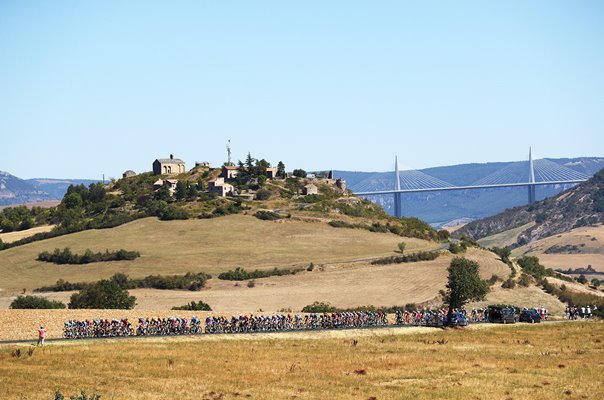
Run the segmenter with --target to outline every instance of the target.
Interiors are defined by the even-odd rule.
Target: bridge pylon
[[[529,147],[529,181],[527,186],[528,188],[528,203],[531,204],[535,202],[536,200],[536,192],[534,168],[534,163],[533,163],[531,147]]]
[[[401,193],[397,192],[401,190],[400,181],[400,177],[398,163],[398,158],[399,157],[395,156],[395,184],[394,203],[394,215],[399,218],[402,216]]]

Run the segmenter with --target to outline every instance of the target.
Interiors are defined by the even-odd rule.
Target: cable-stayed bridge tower
[[[399,157],[395,156],[395,188],[396,192],[394,194],[395,216],[400,217],[402,214],[401,200],[401,195],[400,191],[401,189],[400,180],[400,176],[398,164],[398,158]]]
[[[531,204],[535,202],[536,197],[535,182],[534,165],[532,157],[532,154],[531,147],[529,147],[529,172],[528,199],[528,203]]]

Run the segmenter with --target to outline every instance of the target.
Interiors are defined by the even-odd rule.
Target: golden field
[[[63,279],[71,282],[92,281],[112,276],[115,272],[123,272],[134,278],[155,274],[183,274],[187,272],[203,272],[215,274],[240,266],[249,269],[261,269],[299,265],[343,262],[395,254],[399,242],[406,241],[408,252],[438,248],[438,244],[422,240],[402,237],[388,233],[377,233],[356,229],[336,229],[323,222],[306,222],[293,220],[263,221],[248,215],[232,215],[214,219],[175,221],[161,221],[156,218],[145,218],[110,229],[90,230],[32,243],[0,252],[0,290],[15,293],[24,289],[31,290]],[[80,254],[88,248],[94,251],[123,249],[141,252],[141,257],[136,260],[82,265],[59,265],[36,261],[39,252],[67,247]]]
[[[219,312],[273,312],[283,309],[301,310],[304,306],[316,301],[325,301],[342,308],[366,305],[385,306],[404,305],[408,303],[422,303],[434,299],[440,289],[444,289],[447,279],[447,269],[454,255],[446,252],[434,261],[387,265],[371,265],[366,262],[350,262],[326,264],[322,267],[317,266],[312,272],[304,271],[294,275],[268,277],[255,280],[255,287],[249,288],[246,281],[241,282],[225,281],[214,278],[207,283],[205,288],[200,291],[140,289],[130,290],[131,294],[137,297],[137,310],[148,310],[167,309],[194,301],[202,300],[211,305],[212,309]],[[480,263],[482,277],[487,280],[493,273],[503,278],[508,276],[511,270],[492,253],[478,249],[469,249],[464,256]],[[52,299],[68,303],[71,292],[40,294]],[[14,296],[0,297],[0,307],[7,309]]]
[[[448,330],[408,328],[334,332],[203,337],[73,342],[47,345],[44,349],[35,349],[32,356],[27,355],[27,346],[21,346],[23,356],[19,358],[11,357],[16,345],[0,346],[0,387],[3,399],[52,400],[55,388],[68,397],[85,390],[89,394],[96,390],[105,399],[376,399],[600,399],[604,369],[604,322],[567,322],[535,325],[487,325],[474,328]]]

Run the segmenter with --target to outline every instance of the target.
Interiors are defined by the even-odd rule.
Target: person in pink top
[[[46,335],[46,329],[43,327],[45,326],[40,326],[40,328],[38,331],[38,339],[37,346],[44,346],[44,343]]]

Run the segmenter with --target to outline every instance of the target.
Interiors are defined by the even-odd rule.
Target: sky
[[[528,147],[532,145],[534,157],[604,156],[604,1],[462,1],[448,2],[426,1],[206,1],[23,1],[0,1],[0,168],[19,177],[81,178],[120,177],[123,170],[150,171],[153,160],[174,154],[192,167],[197,160],[220,165],[226,160],[226,143],[230,138],[234,160],[244,159],[248,152],[275,164],[282,159],[288,169],[376,171],[392,170],[396,154],[403,170],[445,165],[528,159]]]

